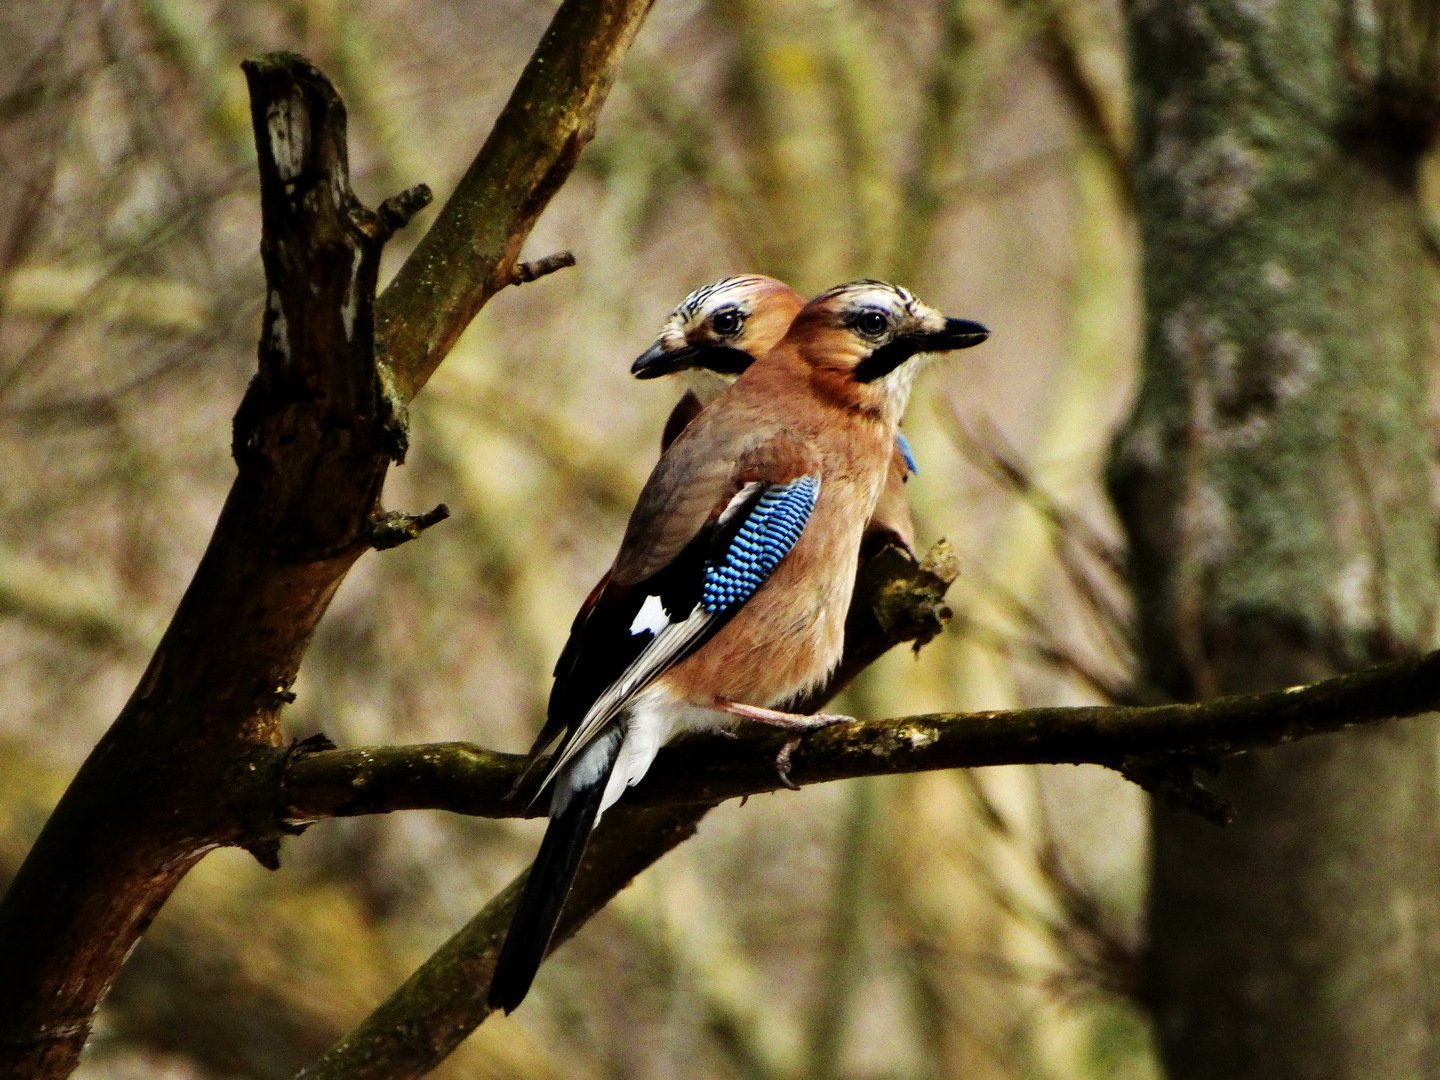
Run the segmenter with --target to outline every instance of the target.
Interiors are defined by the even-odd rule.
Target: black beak
[[[648,348],[633,361],[630,373],[638,379],[650,379],[662,377],[694,366],[699,350],[688,344],[675,349],[667,350],[658,342]]]
[[[946,318],[944,329],[917,336],[922,341],[922,347],[916,351],[934,352],[958,350],[975,346],[985,341],[990,333],[988,328],[976,322],[962,319]]]
[[[640,379],[653,379],[689,369],[705,370],[723,376],[738,376],[748,368],[754,360],[750,355],[742,350],[725,346],[686,344],[678,348],[667,351],[657,342],[632,362],[631,374]]]

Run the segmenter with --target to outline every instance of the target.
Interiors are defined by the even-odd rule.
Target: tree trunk
[[[1147,679],[1176,698],[1281,688],[1422,647],[1430,637],[1437,593],[1427,402],[1432,272],[1417,196],[1417,160],[1434,134],[1435,18],[1423,4],[1378,4],[1374,21],[1354,20],[1339,0],[1206,0],[1182,5],[1136,0],[1129,13],[1136,120],[1136,185],[1144,248],[1147,357],[1135,416],[1117,441],[1109,483],[1129,536]],[[1228,763],[1216,785],[1239,819],[1222,830],[1161,804],[1154,809],[1149,976],[1161,1052],[1171,1078],[1440,1076],[1436,989],[1431,984],[1440,954],[1440,847],[1436,844],[1437,780],[1434,730],[1412,722],[1307,741]]]

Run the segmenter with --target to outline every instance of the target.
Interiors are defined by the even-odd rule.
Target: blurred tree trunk
[[[1179,698],[1284,687],[1422,647],[1431,636],[1437,588],[1427,403],[1433,257],[1426,249],[1416,165],[1434,137],[1439,16],[1427,2],[1379,3],[1364,21],[1340,0],[1208,0],[1180,5],[1136,0],[1129,10],[1137,144],[1136,181],[1144,248],[1145,368],[1135,415],[1115,446],[1111,491],[1130,538],[1147,678]],[[1436,843],[1436,749],[1433,729],[1411,722],[1318,739],[1228,763],[1216,786],[1240,819],[1222,830],[1157,803],[1153,816],[1150,983],[1162,1056],[1173,1078],[1412,1077],[1440,1075],[1435,976],[1440,947],[1440,847]]]

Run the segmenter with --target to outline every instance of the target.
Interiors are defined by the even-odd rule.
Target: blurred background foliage
[[[861,715],[1108,699],[1127,681],[1131,659],[1116,545],[1097,479],[1134,375],[1138,316],[1120,9],[1113,0],[660,0],[640,36],[579,170],[541,221],[528,251],[574,250],[580,266],[495,298],[413,408],[412,453],[385,493],[396,510],[448,502],[455,516],[415,544],[365,559],[347,580],[304,666],[288,727],[350,744],[463,738],[517,752],[530,744],[571,615],[611,557],[677,388],[630,380],[627,366],[685,292],[730,272],[767,271],[809,293],[858,275],[897,279],[946,312],[984,320],[994,338],[924,377],[905,426],[922,468],[910,485],[921,547],[945,536],[963,559],[952,628],[922,653],[887,656],[839,704]],[[299,50],[332,76],[349,104],[355,188],[371,203],[423,179],[443,198],[477,149],[553,10],[532,0],[204,0],[0,5],[0,456],[0,885],[14,869],[62,786],[123,703],[197,562],[230,481],[229,421],[253,369],[263,290],[253,158],[239,59],[272,47]],[[727,805],[559,953],[518,1015],[486,1024],[440,1071],[449,1076],[1144,1078],[1157,1075],[1136,976],[1144,842],[1139,795],[1100,770],[1013,768],[834,785]],[[539,826],[410,814],[319,825],[288,846],[279,875],[234,852],[218,852],[191,874],[136,953],[106,1005],[82,1076],[285,1077],[350,1026],[532,857]],[[392,270],[428,223],[431,210],[390,246]]]

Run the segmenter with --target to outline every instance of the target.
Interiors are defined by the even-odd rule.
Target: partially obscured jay
[[[731,385],[755,358],[763,355],[778,342],[806,301],[793,288],[776,279],[759,274],[728,277],[696,289],[675,308],[663,325],[653,344],[634,361],[631,371],[638,378],[646,380],[679,372],[688,389],[673,409],[662,434],[662,450],[707,405]],[[913,553],[914,527],[904,484],[917,467],[908,443],[898,430],[890,473],[862,542],[865,552],[894,543]]]
[[[787,727],[811,727],[835,718],[797,716],[776,709],[821,684],[838,662],[864,525],[874,510],[894,458],[897,427],[923,357],[980,344],[989,332],[977,323],[944,317],[903,289],[881,282],[862,280],[833,288],[803,306],[780,341],[683,430],[662,456],[640,495],[613,566],[585,603],[557,664],[546,724],[532,750],[532,761],[561,739],[542,786],[551,786],[550,821],[497,962],[487,1001],[508,1012],[522,1001],[544,956],[591,830],[600,814],[644,775],[662,744],[681,732],[728,727],[737,717]]]

